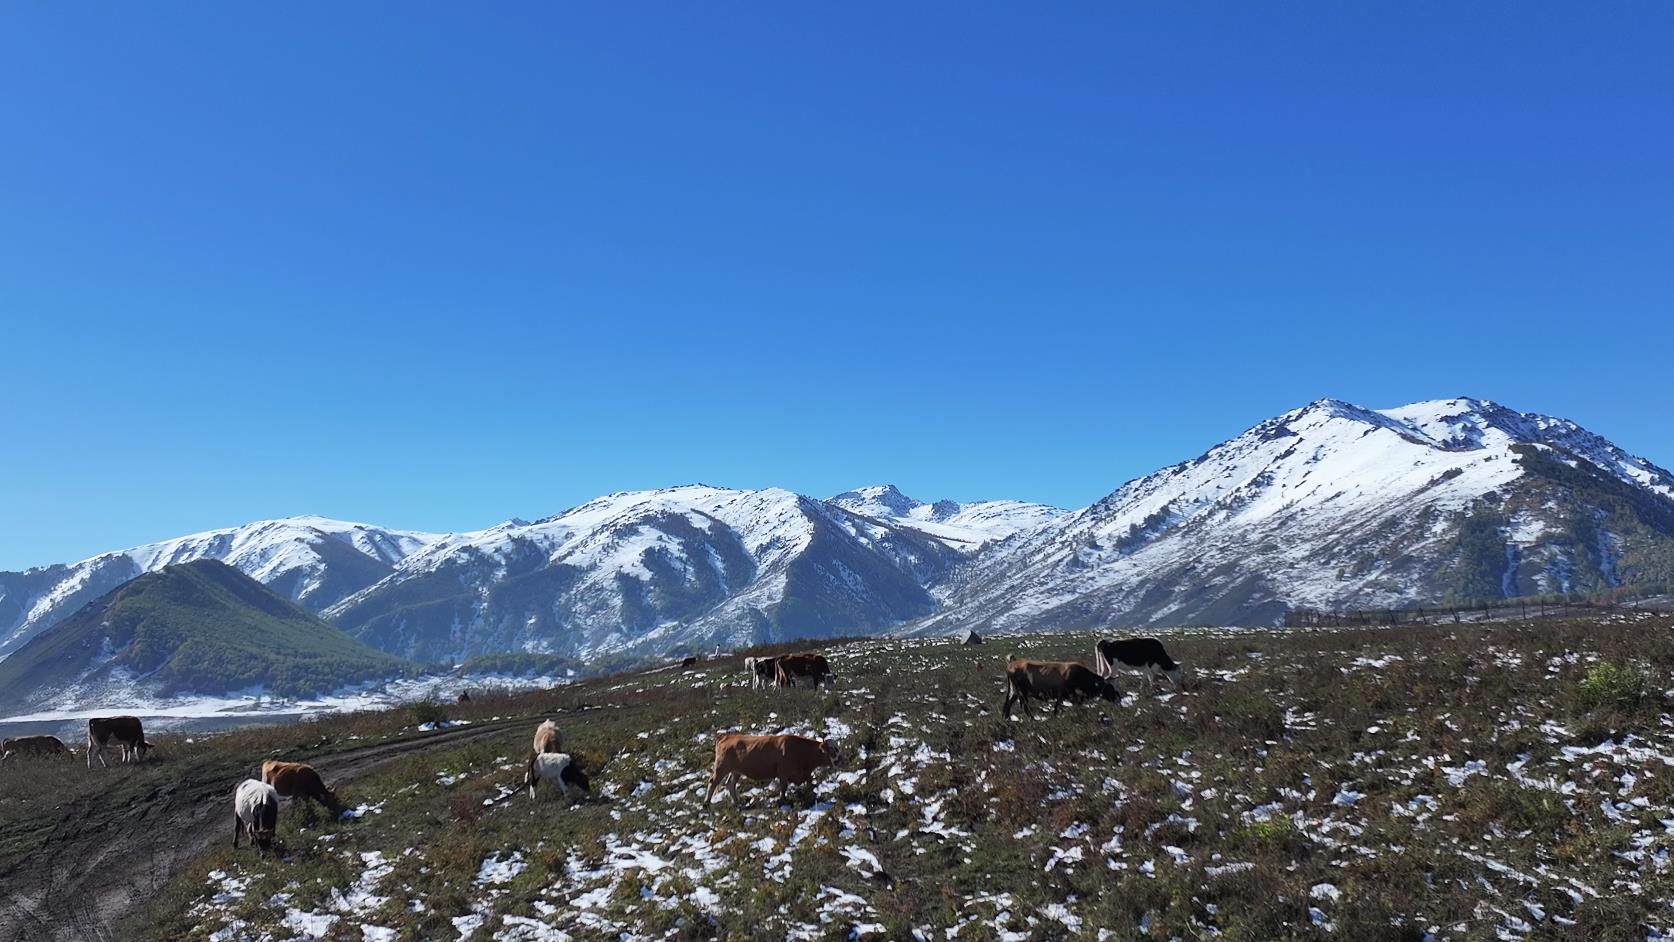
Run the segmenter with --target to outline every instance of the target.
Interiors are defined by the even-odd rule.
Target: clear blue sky
[[[523,4],[395,3],[7,5],[0,21],[0,569],[58,561],[200,529],[305,512],[438,531],[546,515],[604,492],[689,482],[786,487],[817,495],[888,480],[923,498],[1020,497],[1077,506],[1289,408],[1328,395],[1379,407],[1464,393],[1575,419],[1665,466],[1674,465],[1674,6],[1667,4],[1022,4]]]

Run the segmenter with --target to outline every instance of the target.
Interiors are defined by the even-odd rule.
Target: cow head
[[[134,747],[135,753],[137,759],[144,759],[147,753],[154,746],[142,738],[139,743]]]
[[[250,833],[252,841],[260,852],[268,852],[272,850],[275,836],[275,828],[252,828]]]
[[[1166,674],[1176,687],[1180,686],[1183,681],[1183,670],[1177,663],[1173,668],[1165,671]]]
[[[822,741],[822,745],[827,763],[833,767],[837,765],[839,758],[839,749],[835,740],[828,738]]]
[[[561,779],[568,785],[576,786],[590,792],[590,785],[589,778],[572,757],[571,762],[564,767],[560,774]]]
[[[1120,693],[1114,683],[1109,678],[1099,678],[1100,685],[1099,696],[1103,699],[1110,702],[1120,702]]]

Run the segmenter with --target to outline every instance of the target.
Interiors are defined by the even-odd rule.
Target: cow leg
[[[239,847],[239,843],[243,828],[243,822],[235,810],[234,817],[235,830],[234,828],[233,848],[236,849]]]
[[[707,807],[711,803],[717,782],[717,776],[713,770],[712,775],[710,779],[703,804]]]

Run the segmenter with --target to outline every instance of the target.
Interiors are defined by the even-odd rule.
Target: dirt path
[[[118,804],[101,804],[97,795],[63,807],[44,850],[0,877],[0,942],[78,942],[121,938],[120,925],[216,839],[230,839],[230,796],[236,783],[250,774],[250,761],[230,762],[194,775],[192,781],[162,785],[137,798]],[[416,735],[308,760],[333,782],[348,782],[411,754],[449,748],[530,725],[530,719],[515,718]]]

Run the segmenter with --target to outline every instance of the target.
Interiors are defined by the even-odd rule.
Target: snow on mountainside
[[[1024,530],[1037,528],[1069,512],[1060,508],[1017,500],[992,500],[961,503],[949,500],[927,503],[904,495],[893,485],[886,484],[847,491],[830,498],[828,502],[857,513],[915,529],[935,537],[953,548],[969,553],[976,552],[988,544]]]
[[[520,649],[587,656],[703,649],[712,643],[737,644],[885,628],[929,614],[935,606],[927,588],[961,560],[958,553],[924,534],[781,489],[750,491],[694,485],[658,490],[612,494],[535,523],[512,521],[484,531],[447,536],[405,559],[388,577],[331,607],[325,614],[347,630],[377,647],[425,661]]]
[[[301,516],[194,534],[101,555],[77,563],[0,573],[0,655],[12,652],[40,632],[65,619],[86,604],[137,576],[173,564],[211,558],[228,564],[315,612],[384,577],[406,556],[439,537],[433,534],[394,530],[314,516]]]
[[[937,632],[961,625],[1006,630],[1117,624],[1274,622],[1290,607],[1384,607],[1447,599],[1575,591],[1666,578],[1674,568],[1674,477],[1566,420],[1515,412],[1490,402],[1456,398],[1379,411],[1326,399],[1265,422],[1199,457],[1130,482],[1095,504],[993,548],[937,591],[944,609],[918,629]]]

